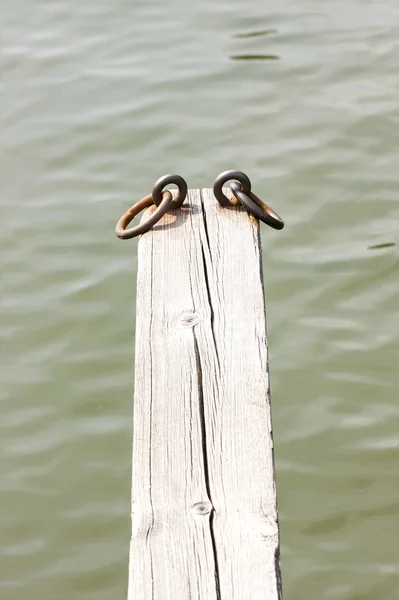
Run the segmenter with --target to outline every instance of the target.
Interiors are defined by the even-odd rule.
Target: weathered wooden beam
[[[241,209],[220,208],[211,190],[191,190],[183,208],[165,216],[160,223],[140,239],[137,290],[136,353],[132,495],[132,531],[128,600],[245,599],[278,600],[282,598],[279,558],[279,537],[273,452],[266,329],[260,239],[258,222]]]

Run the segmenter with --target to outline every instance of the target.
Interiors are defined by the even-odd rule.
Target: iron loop
[[[147,208],[153,204],[153,198],[151,194],[141,199],[135,204],[121,217],[116,226],[115,230],[117,237],[124,240],[133,238],[150,230],[164,215],[171,207],[173,203],[173,197],[170,191],[165,191],[162,195],[162,199],[159,205],[156,209],[146,221],[128,229],[126,229],[127,225],[143,210]]]
[[[176,174],[169,174],[171,175],[166,175],[158,179],[153,188],[152,193],[153,202],[158,206],[160,206],[163,197],[162,194],[164,188],[168,185],[175,184],[178,188],[178,193],[177,198],[173,200],[172,196],[172,204],[170,205],[170,209],[177,209],[181,207],[187,195],[188,187],[186,181],[180,176]]]
[[[284,226],[284,221],[266,204],[258,197],[251,192],[248,194],[244,193],[239,185],[233,182],[230,186],[233,194],[244,208],[251,214],[274,229],[281,230]]]
[[[251,194],[251,183],[247,175],[242,172],[235,170],[227,170],[229,171],[222,172],[216,179],[214,183],[213,190],[214,196],[223,207],[232,206],[230,205],[236,206],[240,203],[233,199],[229,200],[223,192],[223,187],[227,182],[231,180],[238,181],[241,185],[240,190],[246,194]]]

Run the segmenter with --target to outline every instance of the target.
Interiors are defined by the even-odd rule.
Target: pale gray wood
[[[128,600],[195,600],[238,599],[281,600],[279,544],[270,403],[266,325],[259,230],[258,222],[241,209],[226,209],[219,206],[210,190],[190,190],[187,202],[189,206],[164,217],[160,223],[140,239],[137,290],[136,351],[132,495],[132,531]]]

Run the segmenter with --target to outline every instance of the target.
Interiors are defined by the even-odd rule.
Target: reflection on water
[[[275,54],[269,54],[256,52],[252,53],[238,54],[229,55],[231,60],[253,60],[257,61],[264,60],[279,60],[280,57]],[[266,29],[265,30],[261,30],[244,33],[240,33],[233,36],[233,37],[243,39],[258,38],[278,33],[276,29]]]
[[[1,334],[5,351],[0,369],[0,443],[1,599],[100,600],[126,597],[128,544],[130,535],[130,485],[136,253],[136,242],[119,243],[114,234],[115,221],[130,206],[149,191],[162,173],[180,172],[192,187],[211,186],[217,173],[237,168],[249,174],[258,195],[285,218],[284,232],[261,228],[269,327],[273,411],[285,598],[365,600],[398,598],[399,576],[396,558],[398,505],[397,467],[399,458],[397,225],[399,218],[396,154],[397,138],[399,9],[393,1],[272,3],[256,0],[245,3],[121,2],[51,3],[35,0],[34,4],[8,3],[3,12],[2,234],[0,240],[2,257]],[[269,55],[282,58],[264,64]]]
[[[387,248],[394,247],[396,244],[392,242],[386,242],[388,243],[384,243],[372,245],[367,248],[372,250],[377,249],[382,249]]]
[[[278,30],[272,29],[267,29],[269,30],[257,31],[256,31],[245,33],[236,34],[234,37],[239,38],[246,38],[261,37],[269,35],[276,34]]]
[[[232,60],[277,60],[280,58],[279,57],[275,55],[259,54],[244,54],[242,55],[234,55],[230,56],[231,61]]]

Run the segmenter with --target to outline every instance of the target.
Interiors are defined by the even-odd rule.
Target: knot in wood
[[[186,328],[193,327],[199,322],[200,318],[200,314],[195,311],[191,310],[185,310],[187,311],[183,311],[179,317],[177,327],[180,328]]]
[[[196,514],[201,515],[203,516],[211,513],[213,509],[213,505],[209,502],[207,501],[204,501],[196,503],[193,506],[193,510]]]

